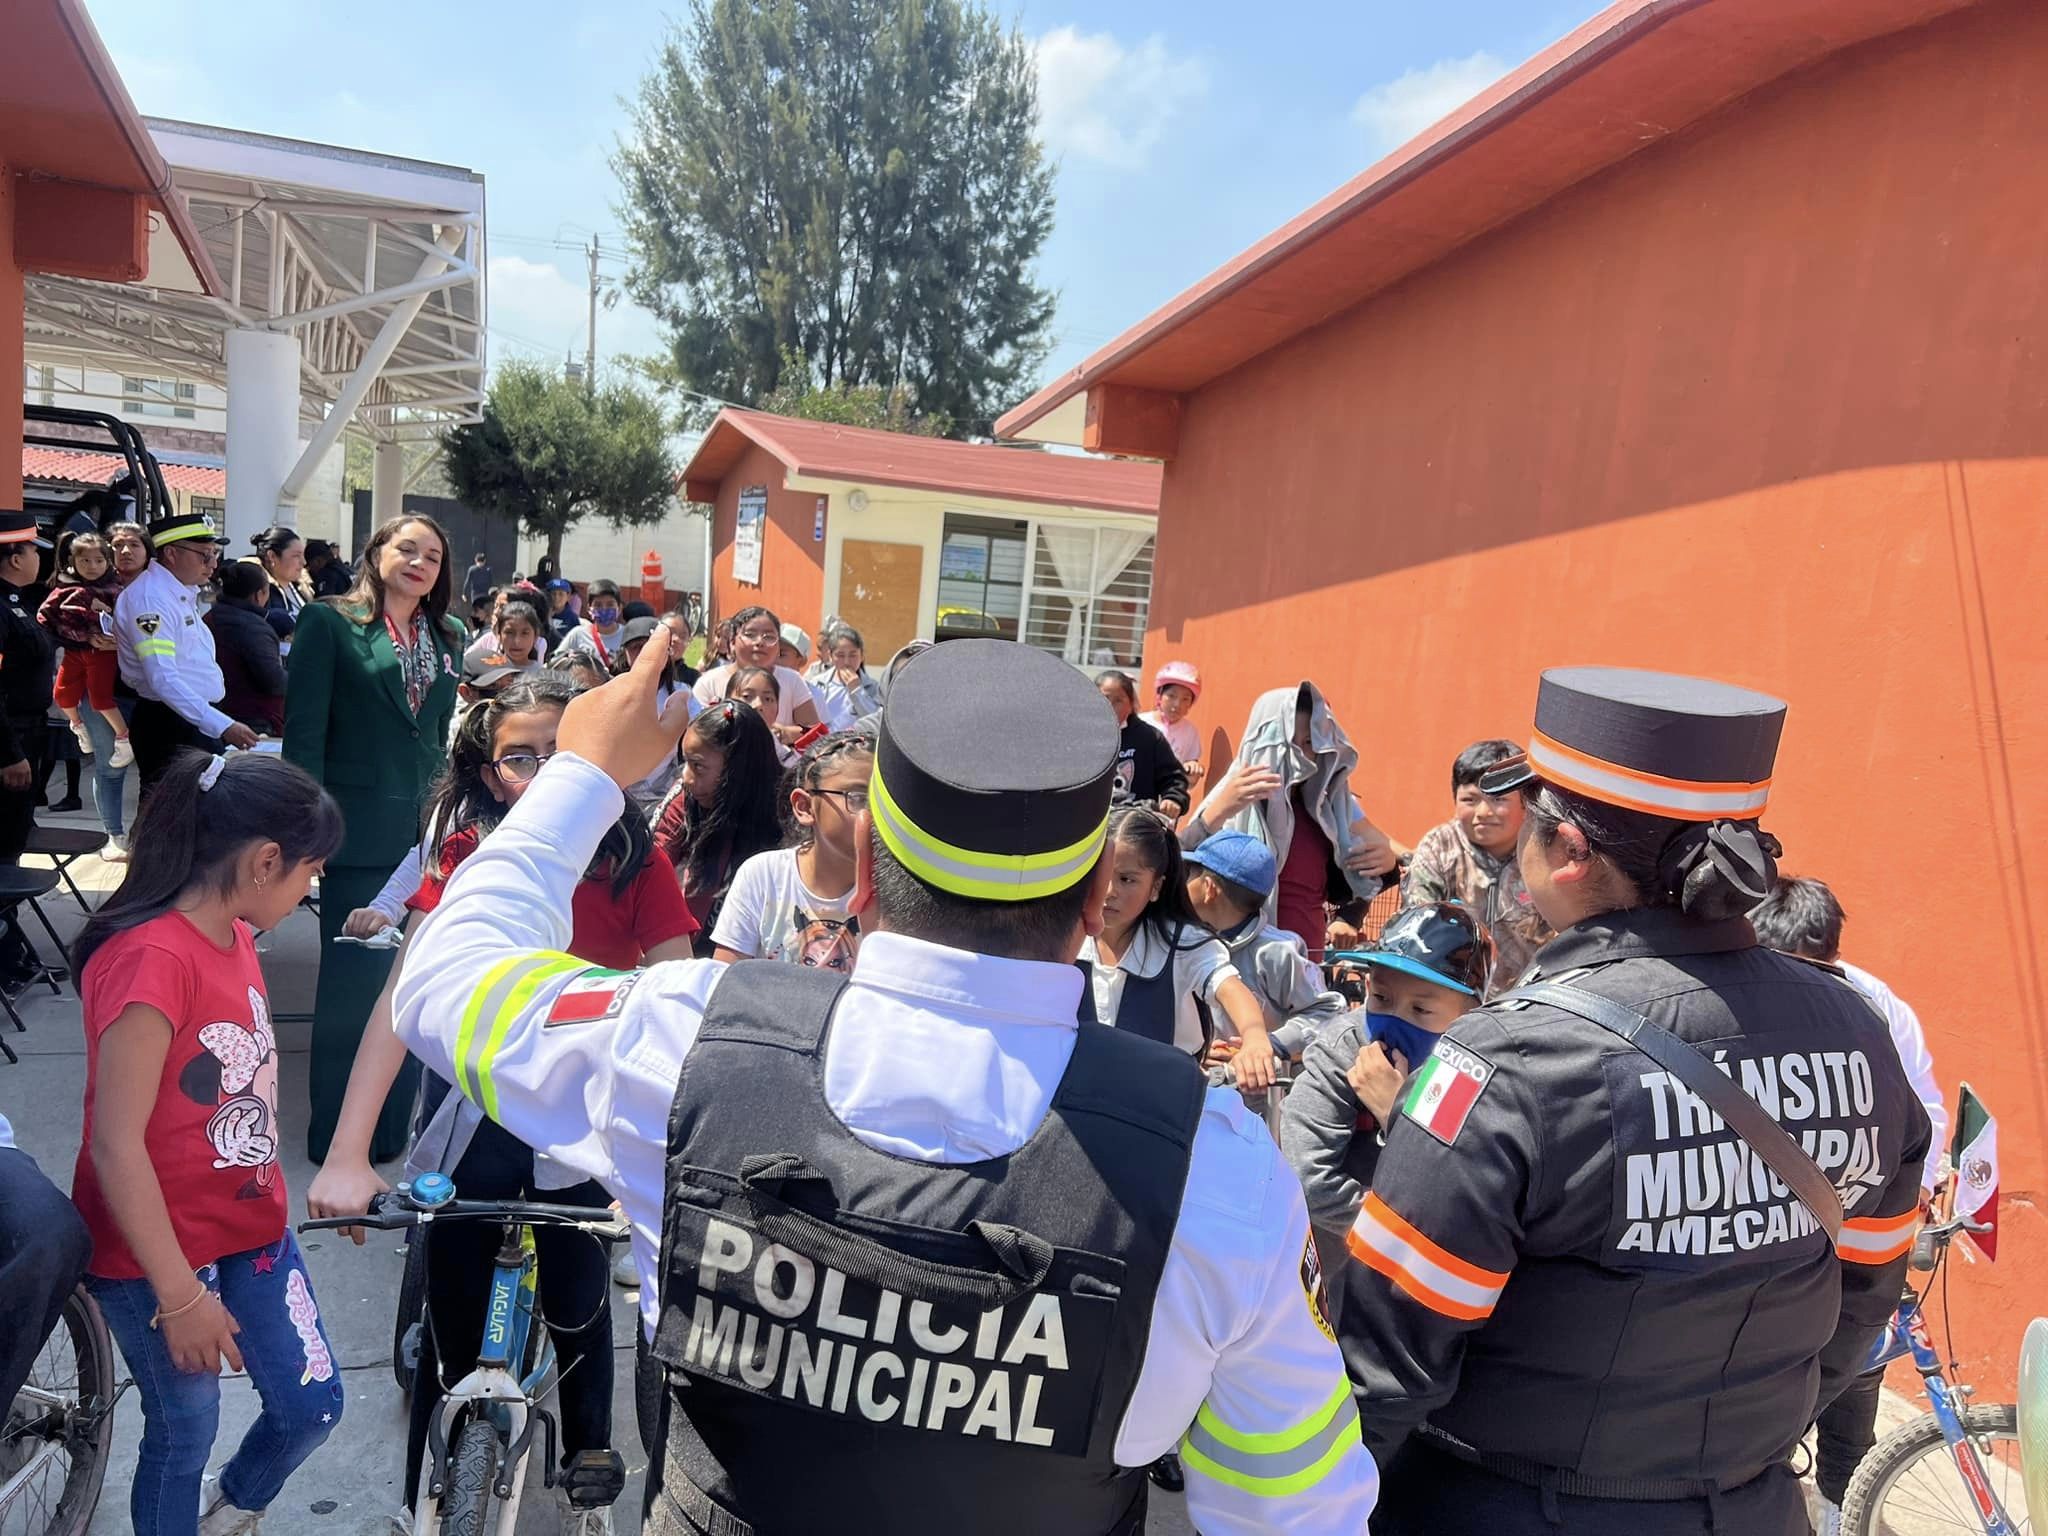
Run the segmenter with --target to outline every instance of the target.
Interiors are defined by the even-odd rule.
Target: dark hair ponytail
[[[561,709],[584,690],[562,673],[544,672],[510,681],[493,696],[471,704],[458,716],[445,767],[434,783],[422,820],[422,840],[427,868],[436,868],[443,843],[454,833],[470,829],[481,839],[501,822],[508,808],[491,793],[483,772],[495,757],[495,734],[506,717],[550,708]],[[644,817],[630,805],[602,839],[584,878],[607,880],[613,897],[623,897],[643,868],[653,842]]]
[[[1524,791],[1525,810],[1547,847],[1561,823],[1570,822],[1584,834],[1591,852],[1604,856],[1635,889],[1641,906],[1678,908],[1687,918],[1710,922],[1745,915],[1769,893],[1782,849],[1777,839],[1753,821],[1686,822],[1621,808],[1543,783]]]
[[[703,709],[684,733],[723,754],[723,767],[711,808],[703,810],[679,786],[672,792],[685,800],[682,826],[665,848],[690,890],[720,887],[749,856],[782,846],[782,772],[772,731],[754,710],[742,702],[727,700]]]
[[[287,869],[334,856],[345,834],[338,805],[307,772],[270,754],[244,753],[227,758],[210,788],[201,789],[201,779],[216,760],[209,754],[189,749],[178,752],[143,802],[131,836],[131,856],[121,885],[88,919],[73,947],[76,973],[81,976],[94,953],[111,938],[169,912],[182,894],[198,886],[223,896],[234,889],[237,859],[253,843],[276,842]]]
[[[1182,930],[1195,928],[1204,939],[1209,933],[1194,912],[1186,892],[1185,870],[1179,838],[1171,826],[1148,807],[1128,806],[1111,812],[1104,855],[1112,858],[1114,848],[1120,844],[1138,854],[1147,868],[1162,877],[1161,890],[1141,915],[1139,921],[1151,925],[1157,937],[1174,946]]]

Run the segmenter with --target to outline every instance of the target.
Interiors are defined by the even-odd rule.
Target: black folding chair
[[[39,905],[39,899],[55,890],[59,882],[58,871],[0,865],[0,931],[19,943],[25,952],[36,957],[36,979],[49,986],[55,995],[61,996],[61,980],[69,971],[45,963],[20,926],[17,913],[22,904],[28,905],[50,938],[61,960],[68,952]],[[8,993],[0,988],[0,1007],[18,1032],[25,1033],[25,1024]],[[18,1056],[1,1036],[0,1050],[10,1062],[18,1062]]]
[[[90,915],[95,909],[70,873],[70,866],[82,857],[97,853],[106,845],[103,833],[80,828],[38,826],[31,829],[25,853],[49,856],[62,883],[84,913]]]

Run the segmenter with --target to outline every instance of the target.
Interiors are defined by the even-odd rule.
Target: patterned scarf
[[[411,624],[409,639],[402,639],[398,628],[387,614],[384,623],[398,653],[408,703],[414,715],[418,715],[441,672],[439,651],[434,642],[432,622],[423,605],[415,610]]]

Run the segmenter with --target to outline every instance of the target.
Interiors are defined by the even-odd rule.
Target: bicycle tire
[[[501,1444],[496,1428],[483,1417],[471,1417],[460,1428],[450,1459],[447,1486],[442,1496],[442,1536],[484,1536],[489,1529],[490,1509]]]
[[[417,1340],[413,1330],[424,1327],[427,1287],[426,1239],[421,1231],[411,1233],[405,1248],[405,1259],[397,1308],[394,1318],[391,1364],[394,1380],[402,1394],[409,1396],[414,1385],[414,1367],[407,1354],[417,1358]]]
[[[57,1326],[69,1337],[77,1369],[78,1400],[66,1436],[70,1463],[48,1524],[31,1536],[83,1536],[93,1518],[111,1456],[115,1394],[114,1346],[96,1304],[81,1285],[67,1298]]]
[[[1930,1411],[1892,1430],[1865,1456],[1845,1492],[1842,1507],[1842,1536],[1878,1536],[1884,1531],[1885,1503],[1906,1473],[1930,1454],[1946,1455],[1947,1445],[1939,1423]],[[1969,1406],[1960,1415],[1964,1432],[1973,1438],[2008,1440],[2018,1445],[2017,1416],[2013,1404]],[[2010,1490],[2016,1497],[2005,1500],[2007,1512],[2024,1523],[2027,1512],[2016,1485]],[[1959,1474],[1956,1478],[1957,1500],[1962,1498]]]

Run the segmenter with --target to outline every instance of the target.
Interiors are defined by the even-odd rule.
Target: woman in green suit
[[[360,1037],[392,964],[392,952],[333,943],[350,911],[369,903],[417,840],[421,808],[444,759],[461,666],[462,632],[448,612],[451,589],[445,533],[430,517],[406,516],[383,524],[368,543],[353,588],[341,597],[307,605],[300,614],[288,667],[283,755],[315,776],[339,803],[346,821],[346,842],[324,868],[320,902],[320,956],[311,1044],[309,1154],[314,1162],[324,1161]],[[393,1086],[372,1144],[373,1160],[395,1158],[405,1146],[416,1071],[408,1069]]]

